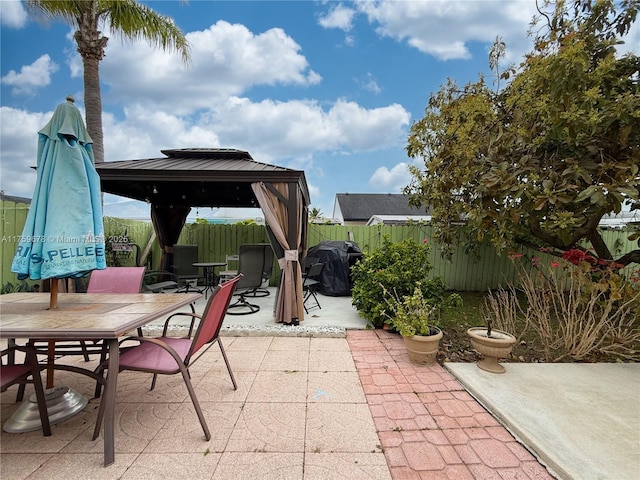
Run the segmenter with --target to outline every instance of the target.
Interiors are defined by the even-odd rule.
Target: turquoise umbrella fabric
[[[80,112],[69,98],[65,103],[58,105],[49,123],[39,132],[37,155],[37,180],[31,204],[12,264],[11,270],[21,279],[29,278],[35,280],[57,278],[79,277],[93,270],[106,268],[104,232],[99,174],[95,170],[91,139],[86,129]]]

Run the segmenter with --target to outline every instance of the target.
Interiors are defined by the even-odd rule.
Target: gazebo
[[[173,249],[192,207],[260,207],[264,213],[268,234],[282,272],[282,276],[275,313],[276,322],[293,323],[304,318],[300,261],[306,251],[309,194],[304,172],[254,161],[249,152],[233,149],[190,148],[161,151],[166,157],[98,163],[95,167],[101,179],[101,191],[150,203],[152,220],[162,251],[162,268],[167,269],[173,264]]]

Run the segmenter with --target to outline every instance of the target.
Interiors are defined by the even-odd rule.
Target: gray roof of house
[[[31,199],[26,197],[15,196],[6,194],[2,191],[0,191],[0,199],[4,201],[9,201],[17,203],[22,203],[29,204],[31,203]]]
[[[402,194],[366,194],[340,193],[336,195],[336,201],[338,204],[344,220],[353,221],[367,221],[374,215],[425,215],[424,209],[419,209],[408,205],[409,196]]]

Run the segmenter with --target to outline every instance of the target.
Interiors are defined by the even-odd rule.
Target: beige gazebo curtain
[[[302,273],[299,261],[306,247],[306,239],[303,232],[306,221],[304,200],[298,189],[297,183],[277,183],[257,182],[252,184],[253,191],[265,216],[268,225],[281,248],[274,248],[282,274],[279,292],[275,310],[275,322],[289,324],[304,320],[304,313],[302,289]]]

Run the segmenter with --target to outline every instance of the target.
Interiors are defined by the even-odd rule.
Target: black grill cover
[[[349,241],[324,241],[308,249],[307,257],[318,258],[318,261],[325,264],[318,288],[319,292],[325,295],[334,296],[351,296],[352,283],[350,273],[350,269],[362,256],[362,252],[356,243]]]

